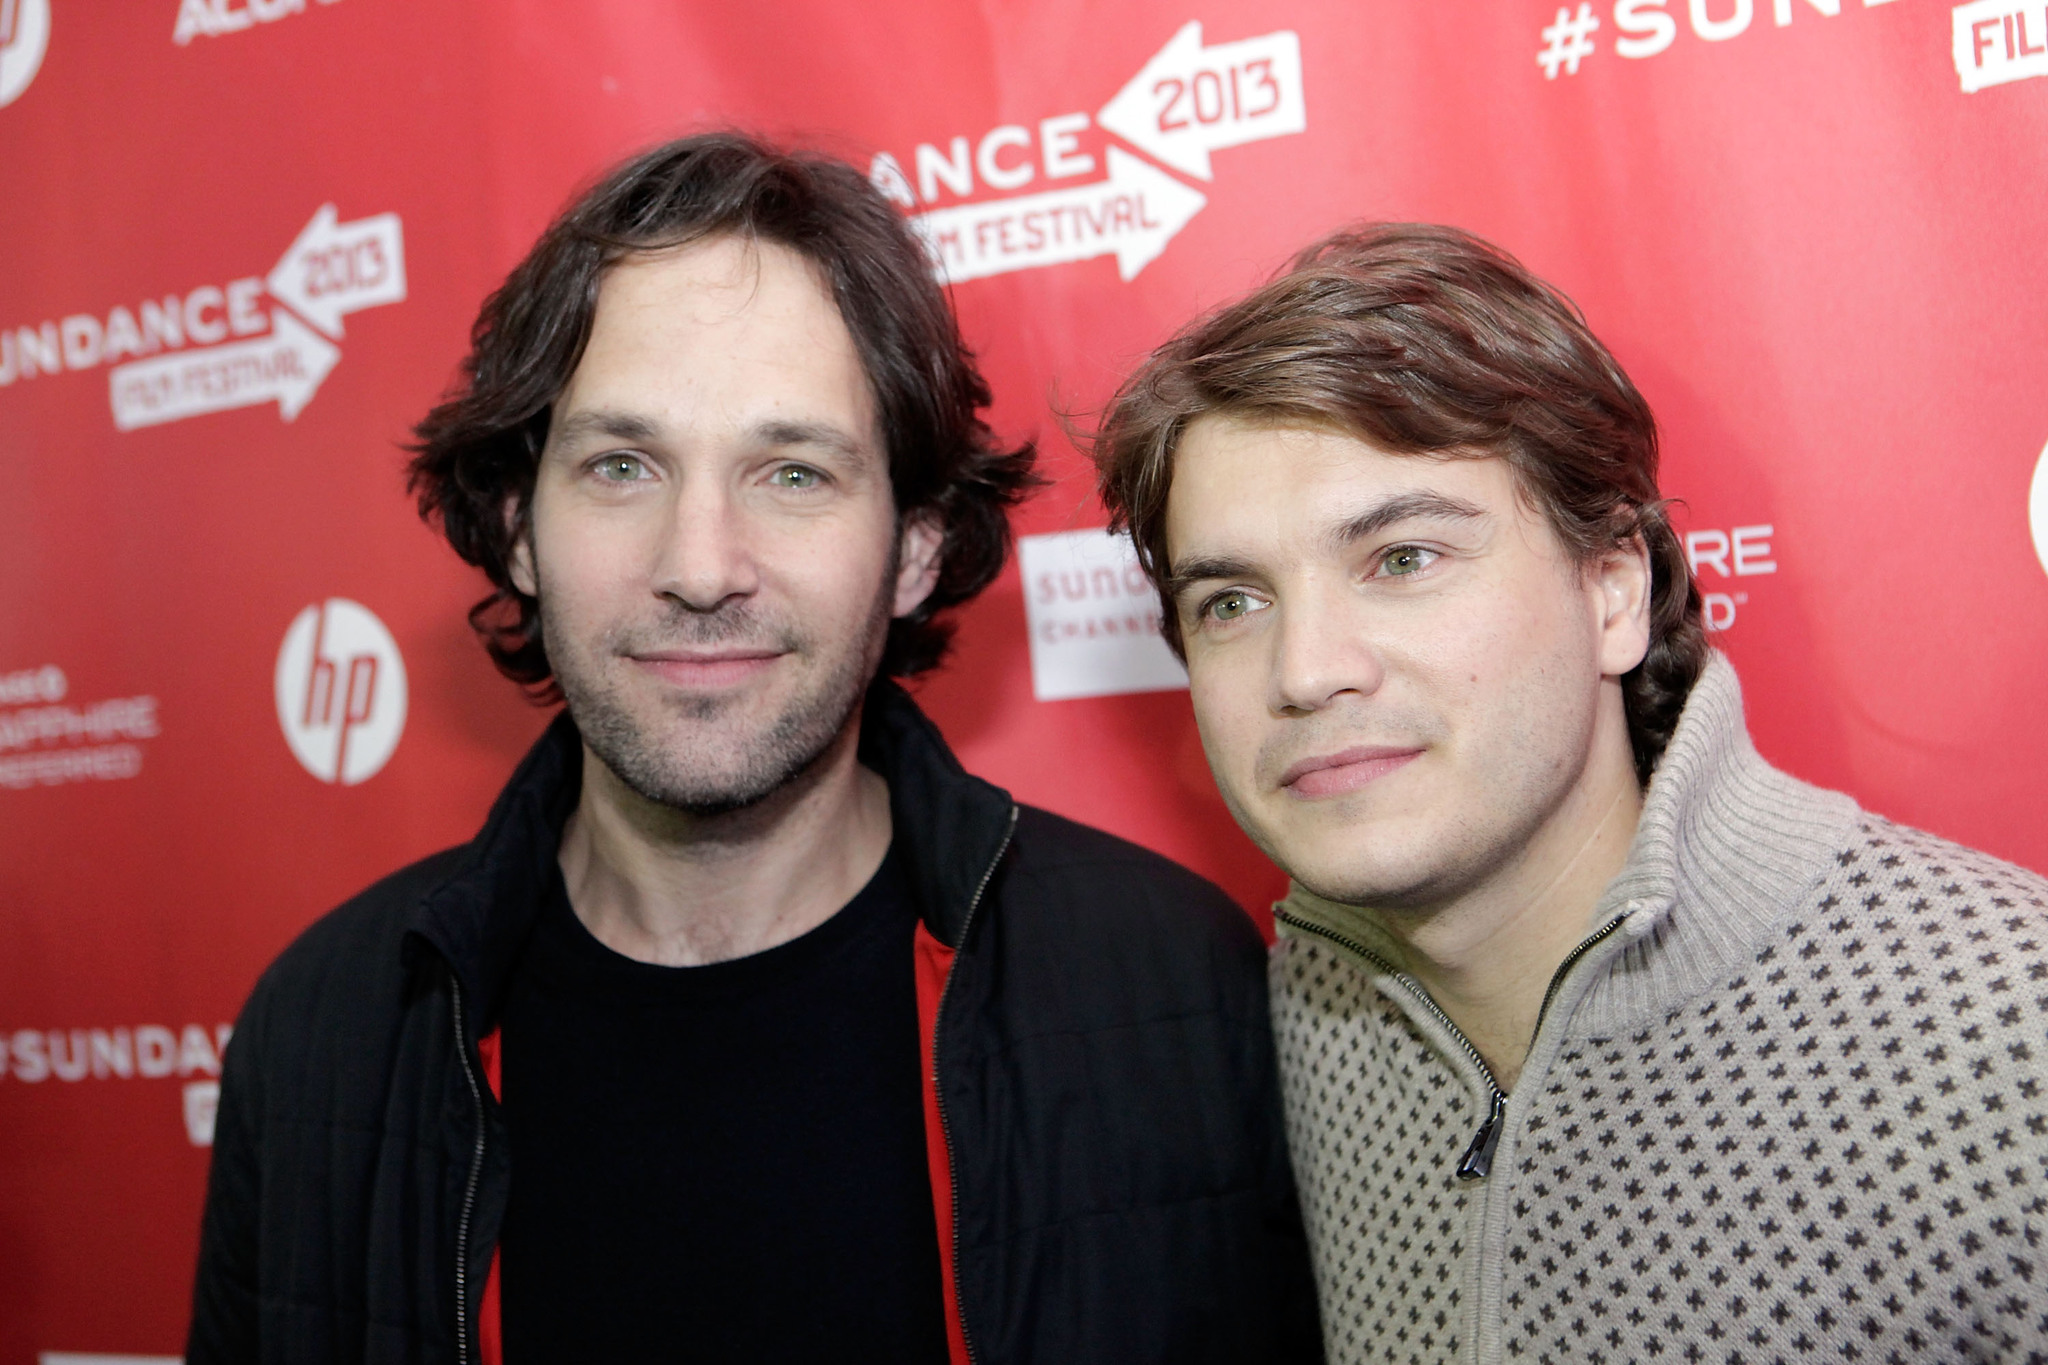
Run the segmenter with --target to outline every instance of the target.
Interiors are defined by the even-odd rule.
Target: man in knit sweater
[[[1184,656],[1211,770],[1243,828],[1293,877],[1272,962],[1273,1007],[1291,1132],[1331,1361],[2048,1361],[2048,881],[1875,815],[1770,768],[1749,743],[1735,670],[1705,643],[1698,594],[1656,486],[1656,430],[1642,398],[1571,305],[1497,250],[1451,229],[1387,225],[1326,239],[1270,284],[1182,332],[1123,387],[1097,445],[1105,499],[1161,590],[1168,638]]]

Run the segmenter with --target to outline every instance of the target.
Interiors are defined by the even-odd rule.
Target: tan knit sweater
[[[1273,1006],[1290,1136],[1315,1258],[1326,1341],[1332,1365],[1371,1361],[2048,1361],[2048,881],[2012,865],[1860,812],[1852,799],[1800,783],[1766,765],[1748,741],[1734,669],[1715,655],[1651,784],[1631,855],[1589,925],[1597,937],[1561,972],[1514,1091],[1499,1107],[1491,1153],[1470,1151],[1496,1100],[1484,1065],[1412,979],[1391,971],[1392,945],[1357,912],[1295,889],[1277,908],[1283,937],[1272,958]],[[1461,1160],[1486,1167],[1483,1178],[1459,1179]]]

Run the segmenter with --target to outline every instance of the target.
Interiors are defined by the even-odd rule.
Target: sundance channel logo
[[[407,675],[397,644],[382,622],[362,604],[338,596],[303,608],[290,625],[277,658],[274,680],[276,705],[283,734],[294,756],[310,774],[326,784],[357,785],[383,769],[402,736],[408,705]]]
[[[1129,536],[1095,529],[1019,537],[1017,548],[1024,588],[1034,695],[1039,702],[1186,688],[1188,675],[1160,635],[1160,601],[1138,560]]]

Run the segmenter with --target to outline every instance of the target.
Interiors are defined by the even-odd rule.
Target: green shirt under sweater
[[[1398,957],[1359,912],[1292,889],[1272,963],[1273,1007],[1293,1153],[1315,1257],[1326,1342],[1333,1362],[2048,1361],[2048,882],[2025,870],[1859,811],[1852,799],[1803,784],[1767,766],[1748,742],[1734,669],[1714,655],[1650,786],[1628,863],[1603,896],[1588,933],[1620,922],[1565,973],[1506,1105],[1487,1177],[1461,1181],[1455,1173],[1493,1097],[1478,1063],[1407,980],[1371,960]]]

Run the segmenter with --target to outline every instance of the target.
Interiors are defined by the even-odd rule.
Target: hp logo
[[[287,631],[275,669],[275,698],[281,727],[293,754],[309,773],[324,782],[355,786],[383,768],[400,741],[407,710],[407,678],[397,645],[383,623],[363,605],[340,597],[304,607]]]

